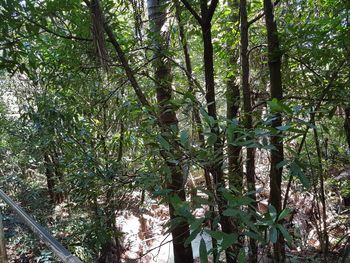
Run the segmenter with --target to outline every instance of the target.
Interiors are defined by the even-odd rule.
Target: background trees
[[[340,248],[350,224],[341,212],[345,209],[339,200],[349,198],[349,184],[337,179],[349,166],[349,31],[348,22],[349,4],[344,0],[326,1],[174,1],[97,1],[0,1],[1,32],[0,51],[2,105],[0,111],[2,117],[0,125],[3,187],[19,199],[25,197],[30,206],[37,200],[48,203],[43,213],[55,213],[49,210],[59,206],[67,213],[56,218],[53,229],[64,229],[69,235],[61,240],[86,261],[118,262],[125,257],[125,236],[118,227],[117,218],[126,211],[136,214],[147,229],[142,213],[152,211],[147,200],[166,204],[169,209],[168,231],[172,234],[175,262],[191,262],[197,252],[204,263],[209,258],[231,262],[255,261],[267,255],[271,243],[275,262],[300,256],[294,249],[308,250],[311,243],[319,242],[324,258],[329,251]],[[200,239],[199,251],[193,251],[189,245],[196,237]],[[301,217],[308,217],[313,231],[302,223]],[[211,238],[211,246],[205,244],[203,232]],[[37,194],[36,199],[28,198],[28,192]],[[336,221],[342,222],[345,228],[338,228]]]

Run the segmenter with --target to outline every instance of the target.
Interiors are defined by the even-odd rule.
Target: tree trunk
[[[162,32],[162,28],[166,20],[166,10],[167,0],[147,0],[148,11],[154,51],[153,67],[155,72],[153,78],[157,80],[156,85],[157,102],[159,107],[160,121],[162,125],[162,135],[169,141],[174,140],[175,133],[173,134],[171,127],[176,127],[177,131],[178,119],[171,103],[172,91],[171,82],[172,84],[172,77],[170,64],[164,55],[168,49],[168,44],[166,40],[165,32]],[[193,262],[193,257],[191,245],[185,247],[184,242],[189,236],[189,226],[186,222],[182,222],[172,229],[174,256],[175,263],[188,263]],[[164,150],[162,154],[171,172],[171,182],[168,183],[168,187],[172,190],[172,195],[177,195],[182,201],[186,201],[186,197],[184,187],[185,183],[181,166],[167,161],[170,157]],[[177,218],[174,207],[169,203],[170,217],[172,221]],[[174,148],[173,150],[175,155],[179,155],[180,150],[176,144],[172,144]]]
[[[192,65],[189,51],[188,44],[185,34],[185,29],[182,22],[181,15],[181,7],[178,1],[175,2],[176,14],[176,18],[178,22],[179,30],[179,35],[182,48],[185,60],[185,64],[187,73],[187,78],[189,87],[189,91],[192,92],[193,96],[196,97],[196,94],[194,90],[194,84],[192,78],[193,71],[192,70]],[[193,130],[193,134],[197,133],[199,143],[203,148],[205,145],[205,139],[203,131],[203,126],[198,108],[197,101],[194,101],[194,105],[192,113]],[[210,175],[210,170],[208,167],[204,167],[204,177],[206,184],[208,190],[213,192],[213,184]],[[213,252],[213,259],[215,263],[217,259],[217,240],[214,238],[212,238]],[[214,200],[210,200],[213,202],[209,205],[209,209],[214,217],[216,216],[215,204]],[[211,230],[214,231],[218,229],[213,224],[213,220],[210,218],[209,222]],[[196,193],[196,190],[192,191]]]
[[[192,69],[192,65],[189,51],[188,44],[185,34],[185,29],[182,23],[181,14],[181,7],[178,1],[175,2],[176,12],[176,18],[178,22],[179,30],[179,35],[185,60],[185,65],[187,73],[186,75],[189,87],[189,91],[192,92],[193,96],[196,97],[194,89],[194,85],[192,77],[191,77],[193,73]],[[198,108],[198,105],[194,105],[192,113],[192,121],[194,126],[193,133],[197,133],[199,143],[204,147],[205,142],[205,138],[203,132],[203,126],[202,122]],[[208,187],[212,188],[212,183],[210,178],[209,171],[204,171],[204,176]],[[198,103],[194,100],[194,104]],[[204,170],[208,170],[206,167]]]
[[[238,64],[238,60],[239,56],[237,49],[232,47],[233,38],[226,42],[228,47],[229,63],[228,67],[230,71],[234,71],[234,73],[229,75],[226,83],[227,91],[226,89],[227,111],[226,116],[229,122],[234,119],[238,118],[238,114],[240,102],[240,94],[239,85],[237,81],[238,77],[238,72],[234,69],[236,64]],[[228,165],[228,171],[229,185],[234,188],[241,192],[243,183],[243,173],[241,163],[241,146],[236,146],[228,143],[227,147]],[[229,0],[228,4],[231,10],[230,20],[234,25],[239,21],[239,17],[238,13],[239,4],[237,0]],[[231,135],[233,139],[235,134],[228,134],[227,142],[231,140],[229,138]],[[232,28],[228,28],[229,32],[231,32]]]
[[[274,16],[273,4],[271,0],[264,0],[264,8],[268,42],[268,61],[270,80],[270,91],[271,99],[281,100],[283,97],[283,93],[281,71],[281,51],[279,47],[279,43],[277,27]],[[283,141],[280,134],[276,128],[276,133],[271,138],[271,144],[275,146],[275,150],[271,150],[270,184],[270,198],[269,202],[276,208],[278,214],[281,212],[281,191],[282,171],[282,167],[278,168],[277,165],[284,160],[283,149]],[[274,249],[274,259],[276,263],[284,262],[285,258],[284,240],[282,235],[279,233],[278,241],[273,245]],[[272,122],[271,126],[275,128],[282,125],[282,117],[280,113],[276,113],[275,119]]]
[[[344,128],[345,129],[346,137],[349,149],[350,149],[350,107],[347,107],[343,110],[345,111]]]
[[[47,183],[48,190],[50,197],[51,201],[55,204],[59,204],[63,202],[65,198],[64,199],[64,194],[61,190],[57,191],[57,184],[59,184],[63,179],[63,175],[60,170],[58,161],[58,157],[48,153],[45,153],[44,156],[45,171]]]
[[[326,197],[324,187],[324,177],[322,161],[322,157],[321,148],[319,140],[318,133],[316,128],[313,129],[314,132],[314,136],[317,155],[318,159],[320,187],[320,194],[322,206],[322,211],[321,215],[322,221],[322,232],[321,247],[323,254],[324,258],[326,259],[328,253],[329,247],[329,241],[327,227],[327,222],[326,201]],[[311,123],[316,127],[315,122]]]
[[[228,38],[226,43],[227,47],[227,52],[229,57],[228,62],[229,76],[227,77],[226,88],[226,116],[228,120],[228,125],[232,125],[232,120],[234,119],[238,120],[238,115],[240,103],[239,76],[237,66],[239,58],[239,49],[233,45],[235,40],[232,36]],[[230,142],[235,139],[236,136],[234,132],[233,134],[227,134],[227,157],[228,165],[227,169],[229,185],[229,189],[234,189],[242,193],[243,189],[243,168],[241,162],[241,146],[234,145]],[[231,13],[229,17],[230,22],[235,26],[239,21],[239,0],[229,0],[228,5],[231,10]],[[242,244],[235,244],[232,248],[233,260],[236,261],[238,257],[240,250]],[[240,234],[239,223],[236,219],[231,219],[234,233]],[[230,35],[232,35],[232,27],[226,29]]]
[[[47,184],[48,192],[52,203],[56,203],[55,192],[55,185],[54,174],[52,170],[50,157],[49,156],[46,152],[44,155],[45,172]]]
[[[247,14],[247,4],[246,0],[241,0],[240,4],[241,22],[241,53],[242,75],[243,104],[244,112],[243,120],[246,130],[249,131],[253,128],[252,112],[251,97],[250,85],[249,81],[250,75],[250,70],[248,49],[249,41],[248,23]],[[256,205],[255,184],[255,148],[248,147],[247,149],[246,172],[248,191],[253,193],[249,196],[255,201],[253,205]],[[253,263],[257,262],[257,244],[254,239],[250,238],[250,248],[251,252],[250,257],[250,262]],[[248,136],[247,140],[251,139]]]
[[[159,49],[155,49],[155,56],[158,58],[153,61],[155,72],[155,79],[157,79],[157,89],[156,89],[158,105],[159,105],[160,117],[156,116],[159,121],[158,124],[164,135],[170,135],[170,126],[177,126],[177,117],[170,103],[171,95],[171,77],[169,64],[165,62],[164,57],[162,57]],[[129,62],[112,30],[106,22],[104,17],[102,17],[104,21],[104,29],[108,37],[116,52],[129,81],[140,103],[145,107],[151,107],[137,80],[130,66]],[[184,247],[184,242],[189,235],[189,227],[187,223],[183,223],[174,228],[172,232],[173,238],[174,254],[175,262],[189,263],[193,261],[193,256],[191,246]],[[181,167],[176,167],[173,163],[168,163],[171,173],[171,181],[168,187],[173,190],[175,194],[177,193],[181,200],[185,200],[185,193],[183,188],[184,184],[183,180],[184,180]],[[160,32],[161,27],[158,26],[163,24],[165,20],[164,12],[155,7],[160,6],[156,0],[149,0],[149,13],[151,17],[158,18],[153,22],[151,18],[152,29],[153,28],[155,32]],[[99,0],[93,0],[92,4],[87,0],[83,0],[89,7],[93,4],[99,4]],[[173,207],[170,205],[170,215],[171,219],[176,218]],[[167,159],[163,152],[163,156],[165,160]],[[162,36],[160,36],[160,39],[162,43]],[[180,149],[174,149],[174,151],[178,151]]]
[[[207,0],[201,0],[201,13],[203,20],[201,25],[204,50],[203,55],[205,73],[206,99],[208,113],[215,121],[214,125],[211,128],[211,133],[215,134],[217,139],[214,145],[214,160],[210,168],[210,172],[212,176],[216,194],[218,198],[218,208],[220,216],[220,224],[224,233],[232,233],[236,232],[236,228],[231,218],[222,214],[227,204],[227,202],[220,193],[220,188],[225,187],[223,168],[223,152],[224,144],[220,132],[219,126],[217,122],[216,100],[215,95],[214,69],[213,52],[211,29],[211,19],[209,19],[209,10]],[[235,262],[234,248],[232,246],[226,250],[226,262],[231,263]],[[213,0],[211,4],[213,4]]]

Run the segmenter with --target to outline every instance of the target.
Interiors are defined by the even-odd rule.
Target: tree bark
[[[160,121],[162,125],[162,133],[163,137],[170,141],[175,139],[176,134],[173,134],[171,127],[175,127],[178,131],[178,119],[171,103],[172,95],[172,76],[170,64],[165,55],[168,50],[168,45],[165,34],[167,32],[162,32],[162,28],[166,21],[166,10],[167,0],[147,0],[150,25],[150,30],[152,34],[152,38],[154,53],[153,67],[155,72],[153,78],[157,80],[156,85],[156,92],[159,109]],[[175,263],[188,263],[193,262],[193,255],[191,245],[185,247],[184,243],[190,234],[188,222],[182,222],[172,229],[174,256]],[[184,188],[185,182],[181,166],[172,162],[167,162],[170,157],[165,150],[162,154],[171,172],[171,180],[168,184],[168,188],[172,190],[171,195],[177,195],[182,201],[186,201],[185,189]],[[172,204],[169,204],[170,215],[171,221],[177,218],[175,209]],[[179,156],[180,150],[176,144],[172,144],[175,155]]]
[[[243,104],[244,112],[243,120],[244,126],[247,131],[250,131],[253,127],[252,110],[251,95],[249,79],[250,79],[250,70],[248,49],[249,43],[248,21],[247,16],[247,0],[241,0],[240,4],[241,24],[241,53],[242,75]],[[247,148],[246,173],[248,191],[253,193],[249,196],[254,200],[254,205],[256,205],[255,170],[255,148],[249,147]],[[250,238],[250,262],[253,263],[257,262],[257,244],[254,239]],[[250,140],[249,136],[247,139]]]
[[[193,96],[196,97],[196,94],[194,90],[194,85],[192,77],[193,72],[192,69],[192,65],[189,50],[188,44],[185,33],[185,29],[181,17],[181,7],[178,1],[175,2],[176,14],[176,18],[178,22],[179,30],[179,35],[182,48],[184,55],[187,74],[186,74],[188,82],[189,87],[189,91],[192,92]],[[205,139],[203,131],[203,126],[198,107],[197,102],[198,101],[194,101],[194,105],[192,113],[193,130],[193,134],[197,133],[199,143],[203,148],[205,145]],[[210,169],[208,167],[204,167],[204,177],[206,184],[208,190],[213,192],[213,183],[211,179],[210,173]],[[217,259],[217,240],[212,237],[213,253],[213,259],[215,263]],[[215,204],[214,200],[210,200],[213,202],[209,206],[209,210],[212,213],[213,217],[217,215],[215,208]],[[213,224],[213,220],[211,218],[209,221],[211,231],[217,230]]]
[[[273,4],[271,0],[264,0],[264,9],[268,43],[268,61],[270,80],[270,95],[272,99],[282,100],[283,96],[283,92],[281,70],[281,51],[279,47],[279,43],[277,27],[274,16]],[[283,150],[283,141],[280,133],[276,130],[276,134],[271,136],[271,143],[275,148],[275,150],[271,150],[270,184],[270,204],[276,208],[278,214],[281,212],[281,191],[282,171],[282,167],[278,168],[277,165],[284,159]],[[285,258],[284,240],[282,235],[279,233],[278,241],[273,245],[274,249],[274,259],[276,263],[284,262]],[[272,122],[271,126],[275,128],[282,125],[282,117],[280,113],[276,113],[275,118]]]
[[[226,91],[227,109],[226,116],[229,122],[234,119],[238,118],[238,114],[240,102],[240,94],[239,85],[237,81],[238,77],[238,72],[234,69],[236,64],[238,64],[239,53],[237,48],[232,47],[232,41],[229,41],[226,43],[228,47],[227,50],[229,57],[229,69],[234,72],[229,74],[226,84],[227,89]],[[228,173],[229,185],[234,188],[241,192],[243,183],[243,173],[241,163],[241,146],[237,146],[230,143],[227,143]],[[239,13],[238,15],[239,4],[237,0],[229,0],[228,4],[231,10],[230,20],[234,25],[239,21]],[[229,140],[231,135],[234,139],[234,134],[228,134],[227,142],[231,141]],[[230,31],[233,29],[229,28],[228,30]]]
[[[52,167],[51,160],[48,154],[46,153],[45,152],[44,156],[45,172],[47,184],[48,192],[50,196],[52,203],[56,203],[55,192],[55,185],[54,174],[52,170]]]
[[[51,201],[55,204],[59,204],[63,202],[65,198],[65,196],[61,189],[59,192],[57,189],[57,185],[63,180],[63,175],[59,169],[59,164],[57,159],[55,159],[59,157],[55,156],[49,153],[45,153],[44,156],[45,171],[47,183],[48,190],[50,197]]]
[[[213,50],[211,28],[212,30],[211,19],[215,11],[217,1],[212,1],[209,7],[206,0],[201,0],[201,13],[202,21],[201,25],[203,45],[203,55],[205,74],[206,95],[205,96],[207,105],[208,113],[215,121],[214,125],[211,128],[211,133],[215,134],[217,139],[214,145],[214,160],[210,168],[210,172],[212,176],[216,194],[218,198],[218,208],[220,216],[220,224],[224,233],[232,233],[236,232],[236,228],[231,218],[222,214],[227,204],[227,202],[221,194],[220,188],[225,187],[225,183],[223,169],[223,151],[224,145],[217,120],[214,73],[214,62],[213,58],[214,54]],[[226,262],[230,263],[234,263],[235,261],[234,247],[232,246],[226,250]]]
[[[350,149],[350,107],[346,107],[344,110],[345,113],[344,126],[346,137],[349,149]]]
[[[317,129],[313,127],[314,137],[315,143],[318,161],[319,170],[320,190],[320,197],[322,205],[322,211],[321,215],[322,219],[322,232],[321,247],[325,261],[327,256],[329,248],[329,241],[327,227],[327,219],[326,200],[326,196],[324,188],[324,177],[322,161],[322,156],[320,143],[318,134]],[[316,122],[315,124],[314,118],[312,118],[313,122],[309,122],[312,124],[316,127]]]

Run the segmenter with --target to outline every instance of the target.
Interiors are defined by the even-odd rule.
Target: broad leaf
[[[203,238],[202,238],[200,242],[199,252],[200,260],[201,263],[208,263],[208,255],[207,251],[206,244]]]

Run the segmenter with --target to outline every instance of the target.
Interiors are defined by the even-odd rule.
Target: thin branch
[[[38,33],[19,37],[15,40],[3,43],[2,44],[0,47],[0,50],[2,50],[10,47],[22,41],[23,40],[27,39],[31,37],[36,36],[43,33],[44,32],[46,31],[44,29],[43,31],[39,31]]]
[[[268,46],[266,44],[262,44],[260,45],[255,46],[248,50],[247,54],[249,58],[251,52],[256,49],[266,47]]]
[[[48,27],[41,24],[29,18],[24,16],[24,19],[29,22],[42,29],[46,32],[61,38],[72,40],[87,41],[93,41],[92,39],[88,38],[81,37],[72,35],[66,35],[58,33],[49,28]]]
[[[283,98],[286,100],[287,100],[291,99],[305,101],[313,101],[316,99],[314,98],[309,97],[295,96],[287,96]],[[322,102],[326,102],[341,103],[345,103],[349,101],[348,99],[343,99],[333,98],[335,99],[329,98],[324,98],[323,97]]]
[[[128,78],[139,100],[142,104],[144,106],[149,107],[150,105],[136,79],[127,59],[116,38],[107,23],[104,23],[104,28],[106,33],[115,49],[120,60],[122,64]]]
[[[318,101],[313,111],[310,115],[310,123],[315,123],[315,113],[320,109],[323,100],[332,87],[334,82],[337,78],[340,71],[346,61],[344,59],[339,66],[333,73],[329,80],[329,81],[328,85],[324,88],[322,93],[318,100]],[[293,177],[292,172],[289,177],[287,186],[284,198],[283,207],[283,209],[285,209],[287,205],[289,194],[290,189]],[[298,148],[297,155],[298,156],[299,156],[306,140],[306,137],[310,128],[311,127],[307,126],[304,133],[301,141]]]
[[[187,0],[181,0],[181,1],[186,8],[193,16],[198,22],[201,26],[203,24],[203,20],[199,15],[188,2]]]
[[[254,18],[250,21],[248,21],[248,28],[254,23],[259,20],[263,17],[264,17],[265,13],[264,11],[260,13]],[[278,5],[281,1],[282,0],[277,0],[273,3],[273,7],[274,6]]]
[[[188,72],[188,70],[173,59],[170,57],[166,56],[168,60],[172,62],[173,64],[179,68],[185,73],[188,78],[190,78],[197,87],[203,96],[204,94],[205,96],[205,91],[204,89],[198,81],[193,75]]]
[[[144,257],[145,256],[154,250],[158,249],[158,253],[156,254],[159,254],[159,251],[161,247],[173,241],[172,239],[167,241],[165,240],[171,235],[169,234],[161,241],[160,245],[157,246],[150,249],[145,252],[147,253],[142,254],[139,258],[141,261],[142,257]]]
[[[285,53],[285,57],[286,56],[298,62],[302,65],[306,67],[309,70],[315,75],[320,79],[318,80],[323,80],[324,78],[325,77],[321,76],[318,72],[317,73],[315,69],[311,68],[311,66],[310,66],[304,62],[300,59],[295,57],[290,56],[289,54]]]
[[[216,8],[218,4],[218,0],[212,0],[207,12],[206,19],[205,23],[210,23],[212,19],[215,12]]]

